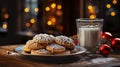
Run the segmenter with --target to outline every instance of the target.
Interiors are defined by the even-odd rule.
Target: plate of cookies
[[[80,46],[76,46],[74,43],[74,41],[70,38],[66,36],[60,35],[61,36],[56,36],[45,34],[36,34],[33,38],[32,40],[28,40],[25,45],[16,47],[15,50],[15,51],[24,56],[39,57],[58,57],[73,56],[82,54],[87,51],[86,50],[86,49]]]

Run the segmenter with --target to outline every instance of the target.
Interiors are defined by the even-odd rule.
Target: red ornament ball
[[[114,38],[112,41],[111,46],[114,50],[120,50],[120,38]]]
[[[102,34],[102,38],[107,38],[111,39],[112,38],[112,34],[109,32],[105,32]]]
[[[99,49],[101,55],[106,56],[108,56],[109,55],[111,51],[111,47],[110,46],[106,44],[102,44]]]
[[[74,41],[75,45],[78,45],[78,40],[76,40]]]

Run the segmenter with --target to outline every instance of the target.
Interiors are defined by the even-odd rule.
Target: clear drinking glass
[[[97,19],[99,18],[94,19],[84,18],[79,18],[81,19],[76,19],[77,31],[78,41],[80,46],[84,47],[88,50],[86,51],[95,52],[96,52],[97,46],[98,45],[100,44],[101,38],[101,32],[102,34],[103,21],[105,20],[101,19]]]

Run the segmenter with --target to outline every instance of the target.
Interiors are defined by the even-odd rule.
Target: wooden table
[[[120,65],[120,54],[113,54],[109,55],[109,56],[108,58],[104,58],[101,56],[100,55],[96,57],[88,58],[90,57],[83,55],[85,56],[81,56],[80,54],[79,58],[80,57],[78,60],[70,62],[65,62],[65,61],[61,63],[57,63],[51,62],[53,63],[49,62],[51,63],[47,62],[43,62],[38,60],[30,59],[26,59],[22,57],[24,56],[14,55],[8,55],[8,53],[6,52],[10,51],[10,52],[14,50],[15,46],[16,47],[21,45],[8,45],[4,46],[0,46],[0,67],[85,67],[83,66],[88,67],[119,67]],[[99,61],[101,57],[101,61],[97,62],[92,62],[92,63],[90,62],[98,59]],[[109,61],[103,62],[103,60],[108,60],[109,58]]]

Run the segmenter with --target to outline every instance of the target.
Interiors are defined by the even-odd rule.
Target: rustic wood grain
[[[86,62],[84,60],[82,61],[80,60],[72,62],[65,62],[65,61],[62,63],[57,63],[51,62],[53,63],[49,62],[51,63],[46,62],[42,62],[38,60],[30,59],[26,58],[22,56],[13,56],[15,55],[12,56],[7,54],[7,51],[13,51],[15,47],[19,46],[22,44],[18,45],[14,45],[0,46],[0,67],[81,67],[85,66],[90,67],[97,67],[95,66],[100,67],[110,67],[110,65],[116,66],[117,63],[117,66],[120,66],[120,61],[118,62],[114,62],[107,64],[109,63],[103,64],[95,64],[93,65],[89,64],[91,65],[87,64],[87,65],[82,62]],[[120,59],[120,55],[119,54],[117,55],[111,55],[111,57],[118,57],[116,58]]]

